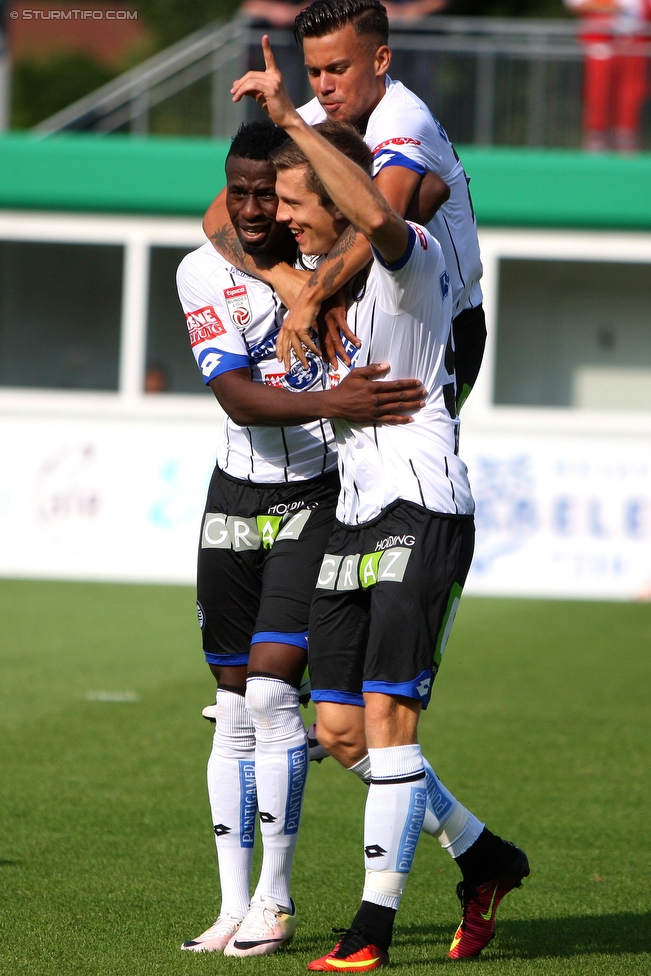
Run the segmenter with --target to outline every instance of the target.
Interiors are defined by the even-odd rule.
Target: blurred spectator
[[[168,391],[169,387],[169,376],[167,371],[163,366],[151,364],[146,369],[144,385],[144,393],[160,393]]]
[[[639,149],[639,128],[641,109],[648,92],[648,69],[651,40],[647,27],[651,21],[651,0],[564,0],[566,6],[582,17],[581,38],[585,49],[583,130],[585,148],[591,151],[602,151],[612,147],[626,153]]]
[[[388,2],[384,2],[389,19],[392,20],[397,18],[409,20],[413,20],[440,12],[448,7],[448,0],[403,0],[388,0]]]
[[[263,20],[272,27],[279,28],[293,28],[295,18],[302,9],[307,6],[308,2],[292,3],[282,0],[244,0],[240,7],[240,12],[252,18]]]

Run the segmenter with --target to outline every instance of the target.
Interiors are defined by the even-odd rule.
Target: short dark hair
[[[359,166],[368,176],[372,174],[373,157],[372,152],[352,125],[342,122],[327,120],[313,127],[332,145]],[[288,140],[271,154],[270,161],[277,171],[306,166],[305,186],[308,190],[317,194],[323,207],[332,202],[321,181],[301,149],[292,140]]]
[[[233,138],[227,155],[227,159],[232,156],[257,161],[267,161],[273,151],[283,144],[288,138],[287,133],[282,129],[269,120],[260,120],[246,123],[242,123],[236,134]]]
[[[389,26],[386,8],[377,0],[316,0],[311,5],[300,12],[295,20],[294,34],[298,45],[302,47],[304,37],[320,37],[336,32],[351,23],[357,35],[377,37],[379,45],[388,43]]]

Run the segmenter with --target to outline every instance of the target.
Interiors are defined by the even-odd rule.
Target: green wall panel
[[[205,139],[73,135],[39,138],[25,134],[9,134],[0,138],[0,208],[190,215],[201,215],[224,181],[223,168],[228,142]],[[459,150],[469,176],[478,222],[485,225],[638,229],[651,229],[651,154],[623,157],[612,154],[587,154],[575,151],[464,148]]]

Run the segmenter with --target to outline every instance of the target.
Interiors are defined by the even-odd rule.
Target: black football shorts
[[[397,501],[376,519],[358,528],[336,522],[320,567],[310,615],[308,661],[313,700],[363,705],[363,692],[376,692],[416,699],[426,707],[448,638],[472,558],[474,546],[474,518],[438,515],[410,502]]]
[[[278,484],[255,484],[234,479],[216,468],[211,480],[202,525],[198,559],[197,608],[207,663],[235,666],[248,663],[250,644],[258,642],[283,643],[306,648],[309,610],[316,579],[333,523],[339,487],[338,474],[332,473],[316,479]]]

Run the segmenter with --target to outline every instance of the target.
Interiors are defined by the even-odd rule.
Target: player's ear
[[[338,209],[335,207],[333,212],[333,216],[336,221],[347,220],[346,216]]]
[[[374,58],[375,64],[375,71],[376,77],[387,73],[391,59],[391,49],[386,45],[382,45],[376,49]]]

